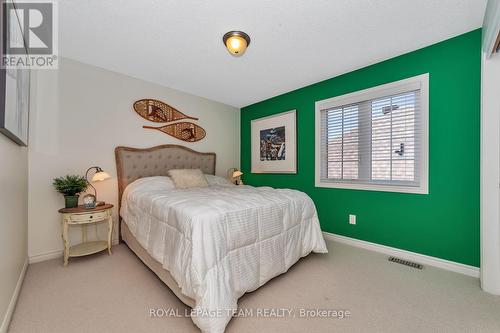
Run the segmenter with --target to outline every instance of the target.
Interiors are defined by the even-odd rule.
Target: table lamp
[[[237,185],[242,185],[243,183],[240,177],[244,174],[239,170],[237,168],[233,168],[229,170],[230,178],[231,182]]]
[[[94,207],[97,206],[104,205],[104,201],[97,201],[97,193],[96,189],[91,183],[89,180],[89,173],[91,170],[95,170],[95,173],[92,177],[91,181],[94,182],[102,181],[111,178],[109,174],[104,171],[103,170],[103,169],[97,166],[94,166],[89,168],[86,172],[86,178],[87,182],[89,185],[94,191],[94,203],[95,201]],[[84,201],[84,205],[88,208],[92,208],[92,205],[85,202]]]

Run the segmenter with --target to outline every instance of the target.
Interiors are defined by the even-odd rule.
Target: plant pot
[[[64,196],[65,200],[65,208],[74,208],[78,206],[78,200],[79,196],[77,195],[73,195],[75,196]]]

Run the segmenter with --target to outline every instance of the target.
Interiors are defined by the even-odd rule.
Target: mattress
[[[255,290],[274,277],[285,272],[300,258],[312,252],[326,253],[327,249],[321,231],[314,203],[306,194],[295,190],[248,186],[220,185],[187,189],[175,189],[166,176],[139,179],[128,186],[123,193],[120,213],[130,232],[144,249],[170,273],[177,283],[182,293],[195,301],[195,306],[191,312],[192,321],[204,332],[222,333],[237,307],[237,301],[244,293]]]

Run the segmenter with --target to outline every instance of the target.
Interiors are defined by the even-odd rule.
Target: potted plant
[[[87,188],[88,184],[85,178],[81,176],[75,175],[66,175],[68,176],[55,178],[53,181],[53,185],[56,191],[64,195],[66,208],[73,208],[78,206],[79,193],[83,192]]]

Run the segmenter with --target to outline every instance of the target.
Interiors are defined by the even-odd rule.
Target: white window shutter
[[[320,118],[319,148],[319,183],[382,185],[387,186],[418,187],[428,179],[422,179],[422,175],[427,176],[427,170],[420,170],[428,165],[420,162],[427,156],[426,147],[422,147],[423,135],[428,135],[422,124],[422,94],[422,85],[415,81],[392,84],[378,88],[347,95],[316,103]]]

